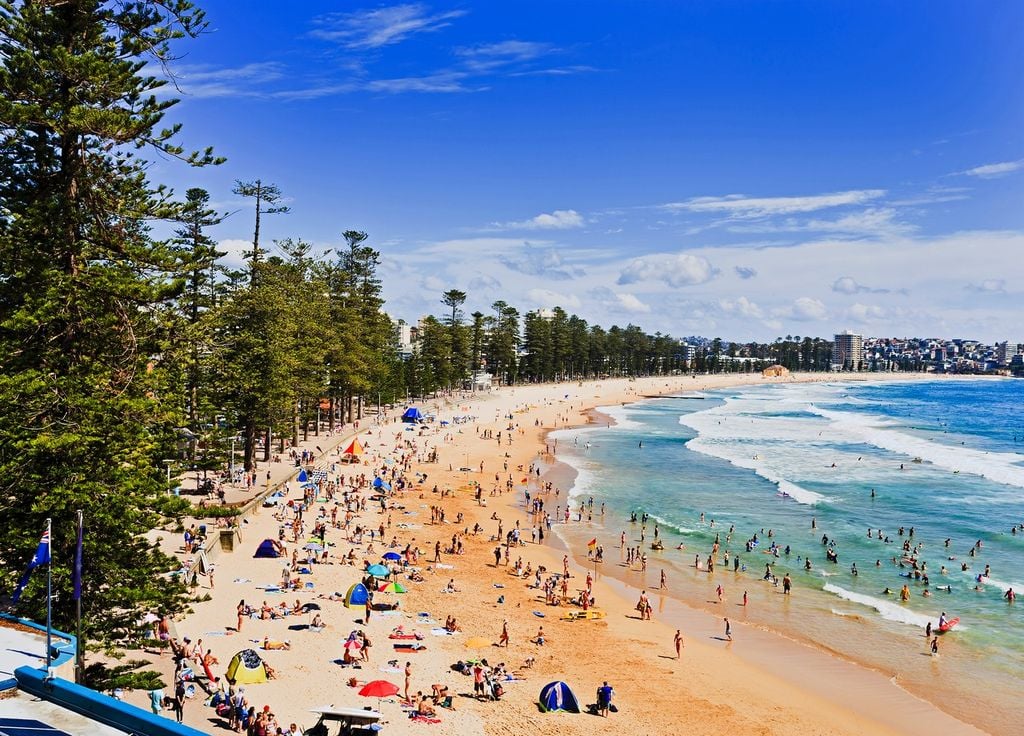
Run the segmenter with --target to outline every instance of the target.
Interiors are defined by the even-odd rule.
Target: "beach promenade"
[[[355,430],[310,439],[298,449],[321,447],[316,460],[331,482],[345,480],[327,503],[324,485],[302,516],[303,533],[295,537],[286,503],[303,499],[292,462],[271,463],[271,485],[286,483],[288,494],[279,506],[246,516],[232,551],[212,556],[215,583],[200,575],[198,589],[211,595],[172,627],[177,640],[212,651],[212,673],[222,677],[235,652],[254,648],[275,671],[269,683],[244,685],[247,701],[260,712],[267,705],[281,727],[314,725],[314,706],[378,706],[378,699],[358,696],[359,685],[383,678],[401,691],[380,701],[386,733],[498,734],[563,733],[955,734],[981,733],[894,686],[882,675],[733,619],[728,642],[721,621],[657,594],[658,569],[647,573],[653,620],[643,620],[635,609],[636,592],[602,575],[602,565],[618,563],[618,540],[601,537],[606,562],[589,562],[586,549],[565,550],[556,534],[561,517],[548,528],[528,507],[525,494],[544,503],[544,513],[564,512],[568,475],[547,432],[588,422],[593,407],[636,401],[639,397],[768,380],[755,376],[683,377],[505,388],[434,405],[435,421],[409,428],[393,418],[379,426],[372,416],[363,420],[357,435],[365,450],[358,464],[340,464],[338,454]],[[376,594],[377,605],[399,603],[397,610],[374,610],[366,623],[364,606],[348,608],[333,594],[345,594],[388,551],[410,561],[394,578],[409,592]],[[555,597],[579,597],[591,575],[598,620],[564,621],[559,617],[576,606],[550,606],[534,583],[540,567],[542,585],[568,565],[569,579],[552,581]],[[474,699],[474,675],[453,671],[452,664],[480,659],[507,672],[500,701]],[[296,548],[301,568],[316,523],[325,524],[326,555],[305,574],[289,570],[302,587],[285,593],[276,590]],[[541,713],[536,702],[543,685],[564,680],[578,697],[583,714]],[[197,697],[185,703],[185,722],[212,733],[226,732],[227,722]],[[403,702],[407,665],[410,696],[447,687],[431,717],[412,721]],[[361,631],[372,642],[360,667],[343,666],[344,644],[352,631]],[[608,719],[585,713],[605,680],[615,689]],[[255,610],[301,609],[278,618],[244,616],[239,632],[237,609],[242,600]],[[287,553],[279,559],[253,559],[263,539],[281,539]],[[373,497],[375,476],[393,485],[385,512]],[[148,656],[171,680],[173,658]],[[388,638],[397,627],[422,635],[418,641]],[[679,659],[672,642],[678,627],[684,643]],[[145,707],[148,694],[134,691],[127,698]],[[508,533],[518,529],[521,545],[505,546]],[[819,374],[787,380],[836,380],[840,377]],[[289,649],[263,650],[264,644],[289,644]],[[316,614],[327,628],[309,630]],[[445,631],[445,622],[453,616],[457,631]],[[534,535],[539,525],[545,529],[543,543]],[[420,650],[395,649],[412,641]],[[508,646],[498,646],[506,628]],[[348,515],[341,493],[348,491]]]

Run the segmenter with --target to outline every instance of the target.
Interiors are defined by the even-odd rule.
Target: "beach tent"
[[[228,682],[237,685],[265,683],[269,678],[264,662],[257,652],[252,649],[246,649],[239,652],[231,659],[226,672],[226,678]]]
[[[343,452],[344,455],[358,456],[364,454],[364,449],[358,439],[354,439]]]
[[[412,407],[408,407],[401,418],[403,422],[412,423],[418,422],[423,419],[423,415],[418,408]]]
[[[309,481],[309,478],[304,468],[299,473],[296,479],[299,483],[305,483]]]
[[[258,547],[254,555],[254,558],[277,558],[281,556],[273,540],[269,539],[265,539]]]
[[[567,684],[561,681],[556,681],[550,683],[542,688],[538,701],[541,708],[544,712],[561,711],[580,713],[579,705],[575,696]]]
[[[354,583],[348,590],[345,596],[344,605],[350,608],[358,606],[365,606],[369,599],[369,590],[361,583]]]

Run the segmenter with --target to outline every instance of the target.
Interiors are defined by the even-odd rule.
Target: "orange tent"
[[[343,454],[356,456],[364,453],[364,449],[357,439],[353,439],[349,446],[343,451]]]

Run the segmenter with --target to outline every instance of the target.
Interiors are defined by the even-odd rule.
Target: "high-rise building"
[[[1008,341],[996,344],[996,358],[999,363],[1003,365],[1007,365],[1011,363],[1013,356],[1021,353],[1022,344],[1012,343]]]
[[[834,369],[855,371],[860,370],[864,363],[863,335],[851,333],[848,330],[834,336],[832,355],[832,364]]]

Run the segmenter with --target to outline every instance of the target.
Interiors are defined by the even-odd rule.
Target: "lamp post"
[[[171,488],[171,467],[175,461],[172,459],[165,459],[162,461],[165,466],[166,470],[166,481],[167,491],[170,492]]]

